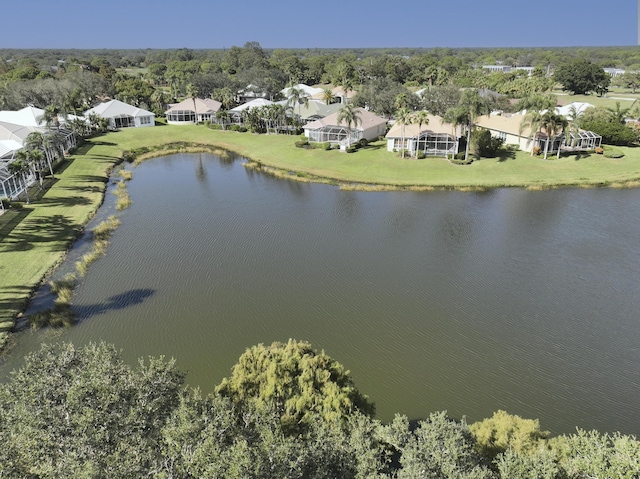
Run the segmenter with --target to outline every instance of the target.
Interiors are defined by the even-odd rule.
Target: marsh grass
[[[73,297],[73,292],[78,280],[75,275],[70,274],[59,280],[49,282],[51,292],[57,296],[54,302],[54,306],[50,309],[37,312],[29,316],[28,320],[32,329],[36,329],[43,328],[48,326],[57,328],[62,327],[69,327],[76,323],[76,319],[75,314],[72,309],[71,304]]]
[[[133,176],[133,172],[129,170],[121,169],[118,173],[118,174],[122,179],[126,181],[130,181],[131,180]]]
[[[117,185],[117,187],[114,193],[117,199],[116,204],[116,210],[120,211],[127,208],[132,204],[131,199],[126,188],[125,180],[120,180]]]

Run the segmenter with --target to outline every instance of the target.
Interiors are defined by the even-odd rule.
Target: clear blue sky
[[[513,0],[416,0],[308,1],[276,0],[175,0],[110,0],[106,1],[84,0],[8,0],[1,7],[0,48],[221,48],[256,40],[265,48],[414,47],[510,47],[583,46],[630,46],[638,44],[638,2],[634,0],[539,0],[532,2]]]

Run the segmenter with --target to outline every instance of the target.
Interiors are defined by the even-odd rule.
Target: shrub
[[[353,153],[358,149],[354,146],[350,146],[345,149],[346,153]]]
[[[624,157],[624,153],[621,151],[617,149],[611,148],[606,148],[603,155],[604,157],[609,158],[615,159]]]
[[[0,200],[2,203],[5,209],[7,209],[11,208],[11,200],[8,198],[0,198]]]
[[[358,141],[358,146],[361,147],[366,147],[369,143],[369,141],[367,139],[363,138]]]
[[[638,141],[638,133],[624,124],[614,121],[595,120],[593,121],[589,121],[581,122],[581,128],[585,130],[590,130],[602,136],[602,142],[605,144],[626,146]]]
[[[323,143],[322,144],[322,148],[325,150],[331,150],[331,143],[329,142],[325,142]]]
[[[309,145],[309,141],[307,140],[299,140],[295,142],[295,146],[298,148],[304,148],[308,146]]]
[[[419,159],[425,159],[427,155],[426,154],[424,151],[419,151],[417,154],[416,158]]]
[[[234,124],[229,127],[229,130],[238,132],[240,128],[240,125]]]
[[[248,131],[247,127],[241,126],[240,125],[236,131],[240,132],[241,133],[247,132]]]
[[[539,156],[542,152],[541,148],[537,146],[535,148],[534,146],[533,153],[534,155]]]
[[[214,130],[222,130],[222,125],[214,123],[212,123],[208,125],[208,128]]]
[[[473,130],[472,139],[472,144],[474,152],[477,156],[488,158],[496,157],[504,142],[501,138],[493,137],[489,131],[484,129]]]
[[[135,157],[135,155],[133,152],[126,150],[122,152],[122,159],[125,161],[130,163],[134,161]]]
[[[594,151],[595,151],[596,154],[602,154],[604,153],[604,149],[601,147],[596,147]]]

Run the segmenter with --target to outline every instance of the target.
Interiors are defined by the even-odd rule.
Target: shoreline
[[[54,183],[38,201],[24,207],[25,215],[0,242],[0,251],[6,260],[2,267],[8,271],[19,268],[21,274],[4,275],[0,280],[0,352],[5,353],[17,320],[27,307],[33,295],[65,258],[68,252],[103,203],[112,171],[125,160],[136,165],[149,159],[175,154],[202,152],[225,156],[236,155],[247,159],[244,166],[278,178],[302,182],[328,184],[344,190],[369,192],[398,191],[420,192],[425,191],[485,191],[497,188],[520,188],[539,191],[558,188],[597,188],[601,187],[628,188],[640,186],[640,149],[625,148],[625,155],[634,157],[625,161],[604,159],[600,156],[592,159],[607,166],[627,165],[627,170],[607,178],[596,177],[588,178],[542,181],[534,175],[529,182],[497,180],[483,183],[457,180],[458,173],[468,178],[474,164],[494,165],[496,172],[500,166],[499,160],[483,159],[470,165],[455,165],[442,158],[428,158],[424,160],[399,159],[379,146],[349,154],[337,151],[307,150],[294,148],[295,136],[267,135],[211,130],[196,126],[158,127],[117,131],[89,139],[70,156],[56,173]],[[438,169],[449,169],[449,184],[436,174],[429,182],[421,181],[413,182],[409,173],[424,170],[428,174]],[[515,158],[544,170],[559,166],[566,168],[567,161],[542,160],[534,158],[527,161],[528,153]],[[358,181],[357,177],[380,177],[389,166],[395,170],[397,181],[378,182]],[[588,157],[574,163],[579,166],[569,165],[572,170],[580,169]],[[368,167],[380,169],[374,175],[368,175]]]

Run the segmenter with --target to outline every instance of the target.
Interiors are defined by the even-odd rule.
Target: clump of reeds
[[[124,180],[120,180],[117,185],[117,188],[114,192],[117,198],[116,207],[117,210],[122,210],[128,208],[131,204],[131,199],[126,188],[126,184],[125,184]]]
[[[120,220],[113,215],[99,224],[92,230],[93,240],[92,249],[86,254],[82,256],[80,260],[76,262],[76,270],[81,277],[85,275],[89,265],[95,261],[101,256],[105,254],[109,239],[114,230],[120,225]]]
[[[133,172],[130,170],[120,169],[122,170],[119,170],[118,174],[122,179],[126,181],[130,181],[131,180],[133,176]]]
[[[36,329],[48,326],[55,327],[69,327],[76,322],[76,318],[72,308],[71,303],[73,296],[73,291],[77,283],[76,275],[70,274],[59,280],[49,282],[50,286],[51,292],[57,296],[54,302],[54,306],[48,310],[40,311],[28,317],[32,329]]]

